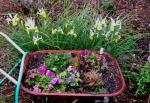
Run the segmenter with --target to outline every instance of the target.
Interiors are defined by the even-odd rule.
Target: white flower
[[[64,34],[63,30],[60,26],[57,31],[57,32],[61,32],[59,33]]]
[[[40,36],[37,34],[38,35],[34,35],[32,39],[35,46],[36,45],[37,45],[39,40],[42,40],[42,36]]]
[[[106,18],[103,19],[101,15],[100,17],[98,17],[95,23],[95,26],[94,27],[98,29],[96,30],[102,30],[104,26],[105,28],[106,26]]]
[[[90,29],[90,36],[94,36],[95,33],[94,33],[92,29]]]
[[[31,18],[27,18],[27,22],[26,20],[25,25],[27,28],[27,29],[31,30],[35,29],[35,20],[34,20]]]
[[[119,26],[119,29],[121,29],[121,20],[120,22],[119,18],[118,16],[116,20],[112,18],[110,18],[111,20],[111,25],[110,30],[113,31],[114,31],[115,27],[115,26]]]
[[[91,28],[90,31],[90,35],[89,37],[92,41],[93,39],[93,35],[94,37],[95,33]]]
[[[110,31],[106,32],[105,30],[103,34],[106,38],[109,37],[110,33]]]
[[[12,22],[12,25],[15,26],[16,26],[18,21],[19,21],[19,20],[18,16],[17,18],[18,14],[15,14],[13,17],[13,15],[9,13],[7,18],[6,19],[6,20],[9,26],[10,22]]]
[[[77,37],[77,35],[74,30],[73,28],[72,31],[71,29],[68,33],[68,35],[73,35],[71,36]]]
[[[45,11],[42,7],[41,9],[38,9],[38,13],[36,13],[44,17],[45,19],[47,16]]]
[[[119,32],[115,32],[115,35],[119,35]]]
[[[54,67],[54,68],[51,69],[54,71],[56,71],[58,69]]]

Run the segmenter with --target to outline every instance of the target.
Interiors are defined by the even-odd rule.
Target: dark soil
[[[27,67],[27,68],[31,69],[38,68],[44,63],[44,61],[48,56],[48,54],[38,54],[40,55],[36,55],[32,56],[30,60],[29,59],[29,63]]]
[[[134,92],[135,86],[133,83],[134,82],[129,81],[127,85],[127,87],[125,91],[120,95],[116,97],[114,97],[114,102],[117,103],[149,103],[147,102],[148,96],[141,97],[137,96],[135,96],[133,92]]]

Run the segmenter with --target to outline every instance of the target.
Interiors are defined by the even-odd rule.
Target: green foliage
[[[112,0],[103,0],[103,9],[107,12],[113,11],[115,8],[115,7]]]
[[[104,88],[100,88],[99,91],[99,93],[103,94],[107,93],[107,90]]]
[[[45,63],[50,70],[56,69],[55,72],[59,73],[64,71],[70,64],[69,58],[70,59],[71,58],[71,54],[52,54],[54,55],[49,55],[47,59],[46,58]]]
[[[133,80],[132,81],[134,84],[135,91],[135,95],[142,96],[144,96],[150,92],[150,87],[149,89],[150,81],[150,74],[149,76],[150,72],[150,63],[146,63],[144,66],[139,68],[139,75],[138,73],[134,73],[130,71],[125,71],[126,80],[127,79]]]
[[[137,77],[137,86],[136,95],[144,96],[145,95],[149,93],[150,93],[150,87],[149,89],[150,83],[150,63],[146,63],[143,67],[140,68],[140,73]]]
[[[60,75],[60,77],[64,83],[64,85],[71,86],[72,87],[74,87],[77,86],[75,87],[79,86],[79,82],[82,80],[77,76],[76,75],[75,73],[71,72],[63,71],[65,72],[60,73],[59,77]],[[75,78],[75,81],[73,82],[68,82],[68,78],[70,78],[68,77]]]
[[[21,18],[18,20],[21,20],[17,22],[17,25],[12,28],[12,37],[17,44],[26,51],[48,50],[82,50],[86,49],[91,50],[100,50],[98,49],[102,47],[104,48],[114,56],[117,57],[126,52],[130,52],[134,50],[135,46],[136,36],[130,36],[126,34],[121,26],[122,21],[118,19],[119,18],[115,19],[109,18],[111,19],[102,18],[102,16],[99,16],[96,21],[94,17],[97,17],[97,13],[89,8],[88,7],[83,10],[81,10],[81,12],[74,14],[70,16],[67,12],[55,22],[52,22],[50,18],[45,14],[44,16],[43,13],[38,15],[36,14],[34,18],[30,19],[31,23]],[[34,26],[30,28],[31,27],[26,26],[26,24],[34,24]]]
[[[36,80],[32,80],[28,79],[27,81],[29,85],[37,85],[41,87],[46,90],[47,90],[47,88],[49,84],[52,79],[53,78],[48,78],[44,75],[45,76],[41,76],[37,73],[35,73],[35,76]]]

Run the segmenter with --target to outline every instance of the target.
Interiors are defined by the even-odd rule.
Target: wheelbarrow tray
[[[103,55],[111,60],[111,61],[115,68],[114,68],[115,70],[115,74],[116,72],[119,77],[118,82],[119,82],[119,86],[116,90],[111,93],[100,94],[96,93],[93,94],[89,93],[57,93],[59,92],[53,93],[46,93],[48,92],[44,93],[43,92],[41,93],[36,93],[32,91],[28,88],[27,87],[25,83],[26,82],[23,82],[24,79],[25,81],[25,79],[27,75],[28,67],[27,67],[30,60],[34,55],[49,54],[57,54],[70,53],[79,54],[79,55],[83,52],[79,50],[42,50],[44,51],[39,51],[30,53],[26,58],[25,61],[24,69],[24,73],[22,83],[21,88],[26,92],[31,95],[38,96],[56,97],[79,97],[77,98],[84,97],[91,97],[89,98],[95,97],[93,98],[100,97],[105,97],[105,96],[109,97],[116,96],[120,94],[124,91],[125,87],[125,82],[124,78],[122,74],[122,72],[120,68],[116,59],[112,57],[109,53],[105,52],[104,53]],[[96,53],[98,53],[97,50]]]

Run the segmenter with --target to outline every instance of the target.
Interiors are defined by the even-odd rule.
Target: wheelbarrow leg
[[[32,96],[32,103],[38,103],[38,97],[34,96]]]
[[[95,103],[109,103],[109,98],[111,97],[104,97],[104,99],[102,100],[98,99],[100,100],[95,100]]]

